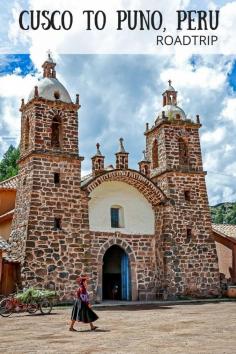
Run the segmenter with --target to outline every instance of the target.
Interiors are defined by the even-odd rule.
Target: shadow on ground
[[[110,306],[106,306],[105,304],[98,307],[94,307],[95,311],[133,311],[152,310],[158,309],[161,310],[166,310],[174,308],[172,307],[178,305],[190,306],[188,305],[194,306],[198,306],[208,304],[210,303],[208,302],[200,301],[202,302],[195,302],[197,303],[191,302],[184,302],[171,304],[171,306],[159,304],[146,304],[124,305]],[[211,304],[219,304],[222,302],[218,301],[211,301]]]
[[[107,306],[101,307],[97,307],[93,309],[96,311],[133,311],[152,310],[156,309],[165,310],[171,309],[173,307],[165,306],[156,305],[150,304],[146,304],[148,305],[127,305],[115,306],[105,307]]]
[[[111,332],[111,330],[107,330],[98,328],[94,331],[89,330],[91,329],[85,330],[77,330],[77,332],[83,333],[87,332],[94,333],[98,333]]]

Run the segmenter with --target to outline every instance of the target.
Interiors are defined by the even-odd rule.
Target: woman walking
[[[69,330],[72,331],[77,331],[74,329],[74,325],[76,321],[85,323],[89,323],[92,331],[96,330],[98,327],[94,326],[93,323],[95,321],[99,318],[98,317],[95,312],[91,309],[91,306],[89,302],[89,296],[87,290],[87,278],[83,276],[83,277],[78,278],[77,281],[79,285],[79,287],[76,292],[76,298],[72,311],[71,320],[71,324]]]

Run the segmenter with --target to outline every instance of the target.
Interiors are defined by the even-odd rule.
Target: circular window
[[[60,99],[60,92],[59,91],[55,91],[54,94],[55,99]]]

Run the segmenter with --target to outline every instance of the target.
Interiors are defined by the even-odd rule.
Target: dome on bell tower
[[[166,117],[169,119],[186,120],[187,118],[185,113],[182,108],[180,108],[177,104],[177,92],[172,85],[172,83],[170,79],[168,82],[169,85],[162,95],[163,97],[163,106],[161,110],[158,114],[158,118]]]
[[[60,82],[56,77],[56,72],[55,68],[56,64],[53,60],[50,54],[48,54],[48,56],[46,60],[42,66],[44,70],[43,73],[43,78],[39,80],[38,84],[37,85],[30,93],[29,98],[28,96],[28,101],[36,97],[41,97],[51,101],[61,101],[67,103],[71,103],[72,101],[69,94],[67,90]]]
[[[158,114],[158,117],[162,117],[164,111],[165,118],[166,117],[169,119],[175,119],[186,120],[186,118],[187,118],[185,113],[183,110],[183,109],[176,105],[165,105]]]

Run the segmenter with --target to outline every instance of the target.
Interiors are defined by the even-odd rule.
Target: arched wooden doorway
[[[122,248],[117,245],[112,245],[105,253],[103,259],[103,300],[131,300],[131,276],[129,256]]]

